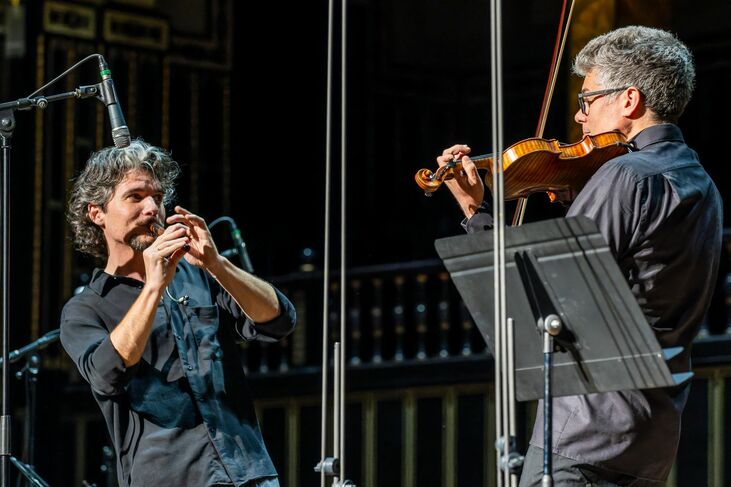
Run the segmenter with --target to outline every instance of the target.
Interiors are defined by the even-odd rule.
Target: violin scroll
[[[453,160],[447,164],[440,167],[434,172],[428,169],[420,169],[415,175],[415,180],[418,186],[424,191],[426,196],[431,196],[431,193],[435,192],[441,186],[443,182],[454,178],[454,172],[462,170],[462,165],[461,161]]]

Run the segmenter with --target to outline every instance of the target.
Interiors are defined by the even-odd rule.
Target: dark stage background
[[[325,101],[327,37],[327,2],[246,2],[227,0],[24,1],[24,33],[10,20],[14,2],[1,1],[3,56],[0,84],[2,102],[20,98],[89,53],[102,52],[109,62],[132,134],[168,148],[184,168],[177,201],[210,221],[225,214],[236,219],[258,274],[291,289],[318,285],[301,271],[322,268],[324,220]],[[378,273],[368,266],[391,264],[386,274],[408,275],[436,266],[433,239],[460,233],[460,212],[445,189],[426,199],[412,179],[418,168],[435,168],[435,157],[453,143],[468,143],[476,153],[490,152],[489,3],[475,0],[353,0],[348,2],[347,81],[347,265],[370,279]],[[91,151],[111,143],[105,112],[99,103],[89,100],[54,104],[44,112],[19,112],[11,170],[11,350],[57,328],[60,309],[76,287],[84,284],[95,264],[73,252],[63,214],[69,179],[79,171]],[[726,0],[579,0],[545,135],[566,142],[579,140],[573,119],[579,82],[568,74],[570,58],[590,37],[622,25],[643,24],[671,29],[690,47],[696,58],[698,88],[679,125],[725,199],[725,227],[731,226],[725,147],[731,109],[731,4]],[[39,379],[35,453],[37,469],[52,485],[80,485],[82,478],[105,486],[102,447],[109,443],[95,403],[58,344],[43,352],[44,366]],[[505,145],[534,135],[560,10],[557,0],[504,1]],[[709,385],[701,383],[691,403],[677,481],[707,478],[708,435],[700,435],[709,406]],[[302,456],[296,465],[286,443],[277,436],[285,423],[276,410],[266,412],[265,435],[287,485],[311,485],[310,457]],[[714,309],[706,326],[708,334],[724,335],[728,324],[727,254]],[[368,476],[365,460],[352,467],[376,485],[411,485],[420,477],[394,459],[381,463],[398,471],[391,482],[380,469]],[[21,381],[14,381],[12,400],[14,419],[14,453],[21,455],[26,401]],[[527,222],[562,216],[565,209],[536,194],[528,205]],[[266,387],[265,350],[251,349],[262,402],[283,394]],[[46,92],[55,93],[98,81],[92,63]],[[395,372],[374,389],[410,386],[426,373],[418,363],[402,375]],[[383,431],[400,429],[398,403],[385,402],[378,423]],[[300,377],[289,371],[304,397],[316,396],[313,374]],[[408,321],[404,347],[418,356],[420,330]],[[304,342],[311,349],[298,364],[312,372],[317,356],[317,340],[309,335]],[[333,143],[333,201],[339,194],[339,140]],[[480,374],[459,378],[464,369],[445,369],[445,383],[483,380]],[[335,44],[334,115],[339,114],[339,44]],[[457,408],[467,414],[482,409],[483,402],[470,396]],[[228,233],[221,226],[213,231],[221,250],[232,247]],[[275,353],[281,366],[286,355],[297,369],[297,348]],[[339,234],[339,207],[333,204],[331,235]],[[311,404],[298,413],[305,419],[320,421]],[[466,479],[466,465],[446,485],[475,485],[453,479]],[[308,303],[307,316],[320,314],[317,294]],[[420,421],[442,406],[426,401]],[[363,357],[375,354],[375,340],[364,345]],[[378,448],[409,456],[389,442]],[[715,356],[728,357],[728,348],[722,340]],[[318,318],[312,319],[307,333],[316,337]],[[368,290],[363,307],[377,301]],[[339,139],[340,126],[333,124],[333,139]],[[339,262],[336,240],[332,262]],[[365,378],[358,388],[370,390]]]

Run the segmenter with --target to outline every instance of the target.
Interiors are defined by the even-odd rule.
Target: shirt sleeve
[[[63,347],[76,365],[81,375],[90,385],[94,393],[104,396],[115,396],[124,392],[134,367],[127,368],[122,359],[112,344],[107,330],[102,321],[90,307],[81,303],[70,301],[63,309],[60,327],[61,333],[60,337]]]
[[[248,341],[254,340],[268,342],[275,342],[280,340],[288,335],[294,330],[296,322],[296,311],[294,306],[287,297],[276,288],[274,290],[278,299],[280,314],[272,320],[260,323],[256,323],[249,319],[230,294],[218,285],[218,292],[217,303],[223,308],[230,313],[236,323],[236,330],[241,337]]]
[[[493,227],[494,220],[489,206],[486,202],[483,202],[479,211],[473,214],[472,217],[463,219],[461,225],[468,234],[491,230]]]

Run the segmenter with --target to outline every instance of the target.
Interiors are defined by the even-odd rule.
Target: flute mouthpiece
[[[150,232],[154,235],[158,237],[164,232],[165,228],[164,226],[157,222],[151,222],[149,226]]]

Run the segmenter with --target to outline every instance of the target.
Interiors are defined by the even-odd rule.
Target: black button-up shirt
[[[140,293],[143,283],[130,278],[112,276],[97,268],[88,287],[64,306],[61,319],[61,342],[90,387],[101,409],[117,452],[118,479],[121,486],[175,485],[180,486],[242,485],[253,479],[277,475],[263,442],[242,365],[241,349],[236,341],[249,340],[276,341],[291,332],[295,323],[295,311],[288,299],[277,290],[281,315],[270,322],[257,324],[250,321],[228,293],[204,271],[181,261],[168,291],[175,297],[188,296],[187,304],[175,303],[164,293],[153,323],[151,334],[139,363],[127,368],[109,339],[109,334],[123,318]]]
[[[699,328],[711,298],[719,261],[722,235],[722,207],[719,192],[699,162],[696,153],[685,144],[680,130],[676,125],[662,124],[646,128],[633,139],[635,151],[609,161],[600,168],[580,192],[568,211],[568,216],[583,215],[592,218],[607,241],[645,316],[662,347],[683,346],[685,351],[669,364],[672,372],[690,371],[690,345]],[[680,433],[680,418],[688,392],[686,388],[628,391],[554,398],[553,451],[560,455],[640,478],[662,481],[666,478],[674,460]],[[469,232],[484,230],[492,226],[491,214],[478,213],[464,224]],[[539,406],[531,444],[543,447],[542,406]]]

